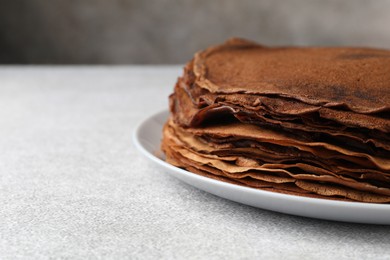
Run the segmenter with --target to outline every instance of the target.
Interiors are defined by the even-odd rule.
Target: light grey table
[[[167,97],[172,90],[175,80],[181,72],[180,67],[157,67],[145,66],[103,67],[0,67],[0,259],[31,258],[55,258],[198,259],[390,259],[390,226],[377,226],[323,221],[281,214],[250,207],[222,199],[196,189],[168,176],[141,156],[135,149],[130,138],[137,122],[154,113],[167,107]]]

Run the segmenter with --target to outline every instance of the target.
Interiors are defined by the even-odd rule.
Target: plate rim
[[[163,167],[167,170],[174,171],[179,173],[206,183],[231,190],[238,190],[242,192],[255,194],[282,200],[288,202],[294,201],[295,202],[299,201],[301,204],[332,207],[337,208],[349,208],[357,210],[364,210],[387,211],[390,213],[390,204],[369,203],[363,202],[355,202],[331,200],[319,198],[313,198],[286,194],[247,187],[233,184],[205,177],[174,166],[157,157],[157,156],[147,150],[141,142],[140,138],[142,129],[151,120],[163,117],[164,115],[164,120],[168,119],[169,113],[168,109],[164,109],[143,118],[136,126],[132,136],[133,142],[135,146],[144,156],[158,165]],[[195,186],[196,188],[215,195],[220,197],[222,197],[216,194]],[[375,222],[357,222],[362,223],[376,224]],[[264,208],[262,209],[280,212],[281,211]],[[282,212],[283,214],[298,215],[296,214]],[[322,218],[328,220],[333,220],[335,219]],[[181,180],[192,186],[194,186],[183,180]],[[172,174],[168,175],[178,178]],[[301,215],[299,216],[307,217],[307,215]],[[158,151],[162,151],[159,147]],[[224,197],[223,198],[230,200],[232,200]],[[346,221],[349,222],[356,222],[354,221]],[[237,203],[246,204],[241,202]],[[315,216],[310,218],[316,218]],[[390,223],[389,219],[388,226]]]

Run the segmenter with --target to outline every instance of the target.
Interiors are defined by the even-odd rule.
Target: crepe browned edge
[[[251,123],[267,125],[273,127],[281,127],[280,131],[285,131],[293,133],[301,138],[305,137],[309,141],[315,142],[314,138],[319,140],[324,138],[335,143],[341,143],[349,146],[349,149],[354,148],[360,150],[365,153],[372,153],[384,157],[390,156],[390,141],[386,141],[384,137],[388,134],[382,134],[374,133],[379,139],[364,135],[364,130],[352,132],[344,128],[338,130],[326,129],[326,126],[320,128],[313,126],[302,124],[297,124],[292,121],[275,120],[266,115],[262,116],[245,108],[241,108],[235,105],[217,104],[212,104],[199,110],[192,102],[190,97],[180,84],[180,79],[176,86],[174,94],[170,96],[171,106],[171,111],[176,122],[183,126],[197,126],[212,121],[222,121],[225,119],[220,115],[227,114],[233,114],[236,118],[245,123]]]
[[[317,117],[322,120],[313,126],[320,127],[324,125],[330,125],[336,130],[341,127],[346,128],[365,128],[369,130],[377,130],[386,133],[390,133],[390,121],[389,114],[385,113],[381,113],[374,115],[367,115],[341,109],[332,108],[304,103],[297,100],[276,95],[269,96],[252,94],[238,93],[222,94],[224,93],[212,93],[206,89],[202,89],[197,83],[193,71],[193,63],[191,60],[185,67],[183,77],[178,79],[178,86],[182,87],[190,97],[192,101],[198,108],[202,108],[206,105],[224,104],[240,106],[247,109],[255,112],[263,111],[268,114],[274,116],[279,116],[281,120],[290,118],[311,119]]]
[[[353,200],[365,202],[384,203],[390,202],[390,197],[382,195],[358,190],[345,187],[341,187],[337,185],[327,184],[302,180],[295,180],[294,183],[297,186],[291,186],[291,183],[275,183],[249,178],[236,179],[228,178],[230,180],[238,181],[247,185],[247,186],[261,188],[270,188],[274,191],[281,191],[290,195],[293,189],[294,195],[298,195],[307,196],[307,191],[313,192],[317,195],[321,195],[325,197],[331,196],[336,199],[342,198],[343,199],[347,198]],[[206,172],[209,174],[213,174],[216,176],[226,178],[226,172],[225,174],[221,171],[215,168],[206,165],[200,164],[181,156],[177,151],[178,150],[169,138],[164,134],[162,145],[162,149],[166,153],[167,161],[172,163],[177,166],[190,170],[194,168],[199,169],[195,173]],[[305,191],[305,192],[297,194],[297,187]]]
[[[362,165],[366,165],[371,164],[379,169],[386,171],[390,171],[390,158],[377,157],[372,155],[358,152],[355,152],[342,147],[322,142],[304,142],[280,132],[270,129],[264,128],[260,126],[240,123],[234,123],[230,124],[223,124],[200,128],[188,128],[188,131],[192,134],[200,136],[208,136],[210,139],[212,135],[216,139],[224,140],[224,138],[235,138],[238,140],[253,140],[263,142],[267,142],[284,146],[291,146],[303,151],[309,152],[325,158],[341,158],[348,161]]]
[[[349,156],[363,158],[367,159],[383,169],[388,170],[390,169],[389,159],[387,159],[384,157],[379,157],[365,153],[353,151],[343,147],[323,142],[309,142],[306,140],[300,140],[299,139],[292,141],[300,143],[305,142],[308,146],[312,146],[321,147],[334,153],[338,153],[343,154]],[[269,129],[263,129],[259,126],[250,125],[248,124],[232,123],[230,124],[225,124],[221,127],[222,126],[213,126],[205,128],[189,128],[190,130],[199,132],[202,131],[206,133],[213,129],[225,130],[225,129],[229,128],[231,132],[230,133],[225,131],[224,135],[232,136],[237,131],[244,130],[252,138],[256,138],[256,133],[264,133],[266,132],[270,135],[279,136],[280,139],[286,139],[289,135],[289,134],[282,132]],[[291,140],[296,138],[290,136],[289,139]],[[215,134],[213,131],[211,134]]]
[[[390,136],[388,135],[390,128],[390,118],[376,115],[368,115],[356,113],[350,111],[338,110],[317,106],[307,104],[290,99],[275,96],[271,97],[256,95],[249,95],[237,93],[233,94],[220,94],[212,93],[200,88],[193,82],[194,78],[191,74],[191,66],[187,64],[183,78],[179,78],[175,90],[175,94],[174,98],[185,101],[181,106],[186,107],[187,111],[179,112],[183,114],[191,110],[191,115],[186,115],[188,120],[181,123],[191,127],[202,124],[204,113],[219,107],[231,107],[231,114],[234,111],[249,114],[256,120],[260,122],[264,121],[277,124],[285,128],[289,129],[323,133],[334,136],[341,136],[359,140],[361,142],[367,143],[371,142],[376,146],[390,149]],[[290,121],[295,120],[302,121],[299,123]]]
[[[222,158],[225,160],[233,160],[242,159],[245,155],[245,164],[252,161],[252,165],[258,165],[259,160],[266,167],[275,169],[282,168],[284,164],[288,163],[290,167],[295,167],[299,168],[304,165],[310,165],[316,167],[314,172],[317,173],[318,169],[325,169],[327,174],[343,177],[350,177],[362,181],[366,180],[375,184],[379,182],[383,186],[390,188],[390,173],[382,172],[378,170],[360,168],[352,168],[341,164],[332,160],[328,160],[303,152],[297,151],[288,147],[280,151],[276,151],[274,146],[270,149],[264,146],[259,145],[253,146],[251,145],[245,148],[237,148],[233,146],[229,146],[223,145],[222,148],[217,144],[210,142],[205,142],[196,136],[192,135],[185,130],[177,126],[170,120],[167,124],[166,134],[168,134],[178,143],[190,150],[201,154],[210,158]],[[307,166],[303,169],[308,170]]]
[[[184,159],[175,157],[174,154],[175,154],[174,150],[170,149],[168,144],[164,141],[162,143],[162,149],[166,155],[166,161],[171,164],[185,169],[193,173],[206,177],[213,179],[238,185],[274,192],[290,195],[301,196],[315,198],[329,199],[333,200],[352,201],[352,200],[346,198],[340,197],[337,198],[333,197],[318,195],[295,186],[289,187],[285,185],[283,190],[281,187],[275,188],[275,184],[264,182],[258,180],[248,179],[235,180],[221,176],[220,174],[215,174],[215,170],[210,167],[202,166],[203,170],[198,167],[194,167],[190,164]],[[165,137],[163,140],[166,140]]]
[[[200,87],[208,90],[213,93],[234,93],[271,94],[296,99],[309,104],[320,105],[326,107],[344,107],[359,113],[373,113],[382,111],[390,111],[390,50],[369,48],[327,47],[267,47],[248,41],[240,39],[232,39],[223,44],[206,49],[195,54],[194,61],[194,71],[196,82]]]
[[[228,113],[232,108],[221,107],[220,110],[217,110],[213,113],[217,113],[215,120],[222,125],[222,128],[229,128],[236,127],[245,128],[247,133],[252,131],[251,135],[255,135],[253,134],[260,129],[267,132],[271,132],[277,136],[283,135],[286,137],[292,138],[301,143],[304,142],[310,145],[321,146],[325,149],[340,153],[349,156],[356,157],[365,158],[372,162],[376,165],[386,170],[390,170],[390,165],[389,161],[386,156],[378,156],[374,154],[371,154],[366,151],[351,150],[351,147],[343,147],[337,144],[327,143],[319,141],[310,141],[310,139],[305,139],[303,135],[298,134],[292,134],[285,131],[266,129],[261,128],[261,125],[257,126],[247,124],[233,123],[227,124],[220,118],[223,113]],[[184,121],[192,120],[188,115],[195,112],[188,104],[190,102],[186,99],[175,98],[175,96],[171,96],[171,110],[173,115],[176,122],[179,121],[180,125]],[[188,109],[192,112],[188,113],[182,113],[183,109]],[[208,130],[218,128],[217,124],[216,126],[211,128],[207,128]],[[198,129],[197,131],[203,128],[188,128],[191,129]],[[231,133],[235,133],[234,129]],[[174,93],[176,94],[180,92]],[[346,158],[348,161],[348,157]]]
[[[164,134],[167,139],[171,139],[176,147],[176,152],[190,160],[209,165],[222,171],[229,177],[236,178],[251,177],[256,179],[261,175],[266,175],[271,174],[274,182],[289,182],[293,179],[312,180],[322,182],[329,182],[345,186],[352,188],[390,196],[390,189],[383,187],[382,185],[378,187],[368,183],[361,179],[358,180],[338,174],[320,167],[302,162],[285,164],[283,163],[265,162],[259,163],[259,161],[248,158],[246,154],[239,156],[221,156],[211,155],[208,153],[204,153],[197,149],[197,145],[203,147],[208,144],[199,144],[196,139],[182,139],[182,136],[168,123],[164,130]],[[290,169],[300,169],[297,173],[291,172]],[[389,184],[388,180],[380,183]],[[255,173],[260,170],[260,173]]]

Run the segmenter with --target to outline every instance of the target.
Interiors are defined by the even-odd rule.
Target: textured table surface
[[[291,259],[390,259],[390,226],[378,226],[324,221],[280,214],[239,204],[205,193],[168,176],[141,156],[135,149],[130,138],[137,122],[154,113],[167,107],[167,98],[181,69],[177,67],[0,67],[0,259],[31,258],[97,258],[158,259]]]

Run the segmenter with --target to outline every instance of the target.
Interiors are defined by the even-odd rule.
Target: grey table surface
[[[137,123],[153,113],[167,108],[167,99],[181,70],[180,66],[64,67],[3,67],[0,70],[0,259],[31,258],[47,259],[52,258],[169,259],[390,259],[390,226],[380,226],[324,221],[276,213],[243,205],[217,197],[196,189],[169,176],[145,159],[135,148],[131,137]]]

